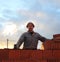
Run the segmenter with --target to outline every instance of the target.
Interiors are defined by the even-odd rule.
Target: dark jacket
[[[19,49],[19,48],[24,41],[24,44],[23,49],[37,49],[38,40],[42,41],[43,42],[47,40],[46,38],[35,32],[34,31],[32,35],[30,32],[26,32],[22,34],[22,35],[19,39],[16,45],[16,48]]]

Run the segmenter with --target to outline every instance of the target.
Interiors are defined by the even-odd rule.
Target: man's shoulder
[[[41,35],[37,32],[34,32],[36,36],[40,36]]]
[[[29,33],[28,32],[25,32],[21,35],[25,35]]]
[[[40,34],[37,32],[33,32],[38,35]]]

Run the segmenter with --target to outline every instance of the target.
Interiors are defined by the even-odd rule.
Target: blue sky
[[[45,38],[51,38],[49,39],[53,38],[53,34],[59,34],[60,32],[60,27],[59,29],[60,25],[60,0],[0,0],[0,35],[1,48],[5,48],[6,46],[3,47],[4,46],[1,46],[1,45],[5,45],[6,45],[6,39],[9,38],[10,42],[11,43],[9,47],[14,47],[12,45],[17,42],[17,41],[22,33],[26,31],[27,31],[26,27],[25,27],[28,22],[32,21],[36,26],[34,30],[39,33],[43,36],[47,37]]]

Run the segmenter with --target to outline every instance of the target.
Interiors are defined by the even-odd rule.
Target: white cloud
[[[12,35],[17,32],[17,28],[16,24],[15,24],[11,22],[6,22],[5,24],[4,22],[3,31],[3,35]]]
[[[51,0],[53,1],[57,3],[57,4],[60,3],[60,0]]]
[[[20,10],[19,12],[18,10],[18,13],[28,18],[33,19],[39,18],[42,19],[47,19],[48,17],[47,13],[41,11],[37,12],[29,11],[24,10]]]

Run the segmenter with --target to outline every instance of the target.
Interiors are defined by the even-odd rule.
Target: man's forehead
[[[34,24],[31,22],[30,21],[27,25],[27,28],[30,24],[31,25],[34,27]]]

